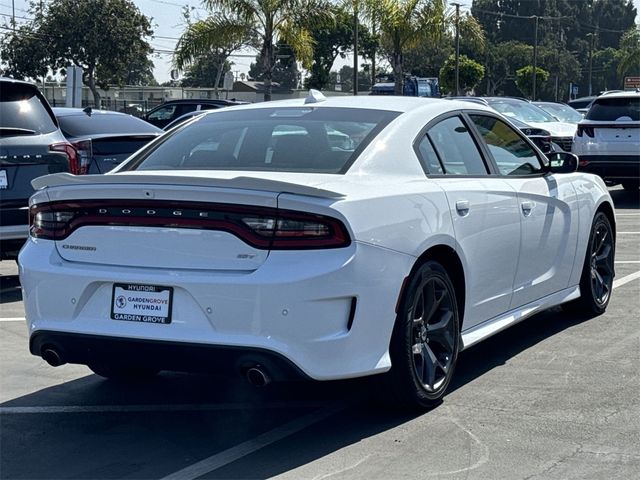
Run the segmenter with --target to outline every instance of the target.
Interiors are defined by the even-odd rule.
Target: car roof
[[[5,83],[9,83],[18,84],[26,86],[30,86],[37,89],[37,86],[33,83],[15,79],[7,77],[0,77],[0,82]]]
[[[602,94],[598,99],[603,98],[640,98],[640,91],[636,90],[635,91],[631,90],[629,91],[619,91],[607,93]]]
[[[164,106],[168,104],[205,104],[228,105],[234,105],[249,104],[250,102],[233,99],[171,99],[173,100],[168,100],[157,106]]]
[[[88,107],[84,109],[80,108],[72,107],[53,107],[52,109],[55,115],[59,117],[65,116],[82,115],[107,115],[128,116],[132,116],[125,113],[108,110],[101,110],[95,109]]]

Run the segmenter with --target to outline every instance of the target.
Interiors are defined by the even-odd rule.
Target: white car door
[[[522,229],[520,258],[514,284],[514,291],[511,308],[516,308],[568,287],[574,263],[578,236],[578,205],[576,193],[570,176],[561,174],[547,174],[536,151],[511,127],[496,117],[473,113],[470,117],[484,140],[499,172],[517,192]]]
[[[429,177],[445,191],[454,228],[454,233],[465,271],[466,293],[463,330],[467,329],[508,311],[510,307],[520,245],[520,224],[518,200],[515,192],[504,179],[490,173],[477,145],[462,117],[456,115],[444,119],[429,128],[417,145],[419,154]]]

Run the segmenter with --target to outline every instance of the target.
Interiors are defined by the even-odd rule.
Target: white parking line
[[[204,405],[202,404],[178,404],[140,405],[106,405],[64,406],[0,407],[0,415],[25,414],[79,413],[128,413],[151,412],[172,412],[195,411],[222,411],[268,409],[320,408],[322,404],[318,402],[276,402],[259,404],[247,403],[228,403]]]
[[[617,234],[621,234],[623,235],[625,234],[636,235],[640,234],[640,232],[617,232]]]
[[[615,261],[616,264],[640,264],[640,260],[618,260],[620,261]]]
[[[342,405],[324,408],[310,414],[303,416],[228,449],[211,456],[165,477],[161,480],[192,480],[218,469],[241,458],[251,454],[271,444],[281,440],[331,416],[345,409],[348,405]]]
[[[640,271],[637,271],[637,272],[630,274],[616,280],[614,280],[612,288],[614,289],[630,282],[639,278],[640,278]]]
[[[640,216],[640,213],[616,213],[616,217],[627,216]]]
[[[0,318],[0,322],[24,322],[26,318],[22,317],[10,317],[8,318]]]

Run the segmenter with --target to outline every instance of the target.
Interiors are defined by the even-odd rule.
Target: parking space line
[[[637,272],[627,275],[621,278],[614,281],[613,284],[612,288],[614,289],[630,282],[639,278],[640,278],[640,271],[637,271]]]
[[[329,417],[345,409],[348,405],[331,406],[301,417],[262,434],[254,438],[211,456],[166,476],[161,480],[193,480],[253,453],[271,444],[281,440]]]
[[[640,216],[640,213],[616,213],[616,217],[625,216]]]
[[[627,234],[636,235],[640,234],[640,232],[618,232],[615,234]]]
[[[7,318],[0,318],[0,322],[24,322],[26,318],[22,317],[9,317]]]
[[[620,261],[615,261],[616,264],[640,264],[640,260],[618,260]]]

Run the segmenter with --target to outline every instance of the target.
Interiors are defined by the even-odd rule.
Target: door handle
[[[469,201],[465,200],[460,200],[456,202],[456,209],[458,213],[462,216],[466,216],[469,212],[470,206]]]
[[[526,201],[521,203],[521,205],[522,211],[524,216],[527,217],[530,215],[533,208],[533,203],[528,201]]]

